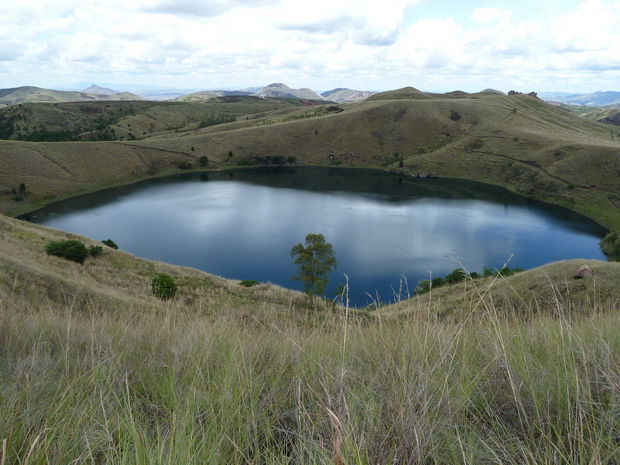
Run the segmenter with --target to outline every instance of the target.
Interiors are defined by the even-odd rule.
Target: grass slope
[[[381,309],[380,314],[387,317],[418,317],[422,315],[445,322],[479,321],[493,317],[529,320],[541,315],[552,315],[562,318],[571,318],[576,315],[587,316],[615,311],[620,303],[620,286],[617,277],[620,272],[620,263],[591,260],[574,259],[552,263],[538,268],[521,272],[509,277],[501,276],[473,279],[467,279],[460,283],[436,288],[429,294],[425,294]],[[588,265],[594,272],[596,276],[579,279],[573,278],[582,265]]]
[[[620,345],[617,279],[617,263],[589,262],[598,274],[585,283],[587,298],[574,298],[573,290],[554,300],[546,311],[544,296],[530,297],[529,285],[537,283],[542,294],[548,283],[561,289],[579,261],[525,272],[496,282],[470,300],[461,284],[443,292],[454,292],[454,309],[445,315],[437,315],[435,292],[416,301],[371,313],[342,309],[311,312],[301,294],[265,284],[250,288],[191,269],[143,260],[111,248],[81,265],[44,254],[45,243],[74,236],[7,217],[0,217],[0,399],[4,413],[0,417],[0,463],[216,463],[253,464],[276,463],[508,463],[614,463],[619,454]],[[161,271],[175,277],[180,287],[176,299],[161,302],[150,295],[150,279]],[[496,297],[522,292],[523,308],[510,309]],[[602,298],[609,289],[617,298]],[[79,237],[89,245],[99,242]]]

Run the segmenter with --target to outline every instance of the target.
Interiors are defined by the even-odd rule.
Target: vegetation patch
[[[474,272],[469,273],[462,268],[458,268],[453,271],[444,277],[436,277],[431,280],[423,280],[419,282],[415,289],[415,293],[418,295],[422,295],[431,291],[431,289],[441,287],[445,285],[455,284],[463,281],[467,279],[472,279],[485,278],[493,276],[497,277],[504,276],[511,276],[517,273],[525,271],[523,268],[516,268],[504,267],[499,270],[494,270],[485,266],[483,269],[482,273]]]
[[[620,261],[620,235],[616,231],[607,235],[601,242],[601,247],[606,256],[611,260]]]
[[[177,285],[174,279],[169,275],[165,273],[160,273],[152,279],[152,291],[153,295],[163,300],[166,300],[174,298],[178,290]]]
[[[47,254],[59,257],[82,264],[89,255],[89,251],[86,247],[85,244],[77,240],[67,240],[63,241],[51,241],[44,247]]]

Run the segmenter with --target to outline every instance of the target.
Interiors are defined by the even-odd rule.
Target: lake
[[[31,222],[100,240],[111,238],[123,250],[140,257],[195,268],[231,279],[271,282],[290,288],[302,290],[301,284],[290,280],[296,271],[289,251],[310,233],[323,235],[334,247],[339,266],[331,275],[327,296],[332,298],[335,284],[348,282],[350,305],[361,307],[380,301],[387,302],[412,294],[418,281],[447,274],[462,265],[470,272],[481,272],[484,266],[500,269],[505,265],[529,269],[555,261],[577,258],[606,260],[598,244],[608,231],[589,219],[563,208],[531,200],[494,186],[455,179],[422,179],[391,174],[375,170],[308,167],[281,167],[202,173],[185,173],[98,192],[60,202],[21,217]]]

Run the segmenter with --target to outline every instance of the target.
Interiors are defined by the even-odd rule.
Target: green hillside
[[[6,107],[0,110],[0,139],[39,142],[51,142],[85,140],[129,140],[144,139],[157,135],[184,132],[231,120],[231,117],[254,115],[306,106],[306,101],[295,98],[261,98],[250,96],[224,96],[198,100],[189,96],[185,101],[166,101],[162,102],[142,101],[114,101],[51,103],[27,103]]]

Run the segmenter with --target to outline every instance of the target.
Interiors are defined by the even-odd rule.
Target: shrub
[[[251,287],[259,284],[259,282],[255,280],[243,280],[239,282],[239,285],[246,287]]]
[[[445,279],[448,284],[451,284],[459,282],[464,280],[467,276],[464,270],[460,268],[453,270],[450,274],[447,275]]]
[[[600,244],[603,251],[610,261],[620,261],[620,235],[616,232],[612,232],[603,239]]]
[[[114,249],[118,249],[118,247],[116,243],[110,239],[107,239],[102,241],[103,244]]]
[[[102,246],[90,246],[88,250],[89,254],[89,256],[91,256],[95,257],[100,255],[103,251],[103,250]]]
[[[431,282],[428,280],[423,280],[418,283],[418,284],[415,289],[415,293],[419,295],[421,295],[429,292],[431,287]]]
[[[171,299],[176,295],[177,289],[177,285],[172,277],[164,273],[160,273],[152,279],[152,291],[153,295],[163,300]]]
[[[51,241],[46,245],[45,250],[47,254],[65,258],[65,259],[79,263],[83,263],[89,255],[89,252],[85,245],[80,241],[76,240],[69,240],[65,241]]]
[[[205,166],[208,164],[208,157],[203,155],[203,156],[200,157],[199,160],[200,165],[204,167]]]
[[[178,163],[177,167],[182,170],[187,170],[192,168],[192,164],[190,162],[184,161],[179,163]]]

